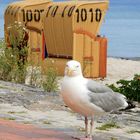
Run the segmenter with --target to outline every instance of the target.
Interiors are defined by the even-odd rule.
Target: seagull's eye
[[[76,68],[79,68],[79,65],[77,65]]]

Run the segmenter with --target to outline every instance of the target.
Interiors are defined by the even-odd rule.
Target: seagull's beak
[[[72,76],[73,74],[73,70],[71,69],[67,69],[67,74],[68,76]]]

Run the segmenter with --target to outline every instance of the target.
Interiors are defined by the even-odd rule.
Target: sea
[[[104,21],[102,25],[100,30],[100,34],[103,36],[106,36],[108,39],[108,56],[113,57],[131,58],[135,58],[140,57],[140,0],[110,0],[110,4]],[[0,38],[3,38],[4,36],[4,22],[3,17],[4,11],[8,4],[17,0],[0,0]],[[58,1],[60,0],[56,0],[54,1]]]

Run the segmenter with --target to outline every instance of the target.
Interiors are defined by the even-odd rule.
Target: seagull
[[[79,62],[74,60],[69,60],[66,64],[63,81],[62,80],[61,86],[61,90],[60,92],[62,96],[64,102],[69,108],[75,112],[80,114],[85,117],[85,137],[81,140],[85,139],[86,140],[92,140],[92,136],[93,124],[94,118],[93,120],[94,115],[100,116],[107,112],[115,111],[117,110],[124,109],[129,106],[128,105],[126,97],[123,95],[114,91],[108,87],[97,82],[91,79],[84,78],[82,72],[81,66]],[[91,117],[89,135],[88,132],[88,125],[89,117],[90,119]]]

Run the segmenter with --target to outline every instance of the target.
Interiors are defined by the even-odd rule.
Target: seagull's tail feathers
[[[127,99],[128,106],[123,110],[126,110],[131,109],[136,107],[136,106],[133,101]]]
[[[123,97],[124,101],[125,99],[124,108],[119,109],[122,110],[126,110],[131,109],[136,107],[136,106],[133,101],[130,100],[125,97],[127,96],[123,96],[125,95],[118,93]]]

